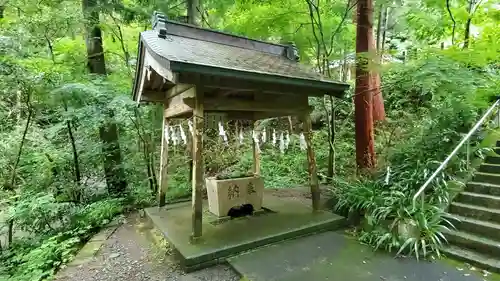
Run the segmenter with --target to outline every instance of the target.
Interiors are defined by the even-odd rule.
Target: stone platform
[[[278,243],[230,258],[228,263],[242,276],[242,280],[257,281],[349,281],[497,281],[500,276],[493,274],[486,274],[476,268],[444,259],[430,262],[411,258],[396,258],[392,255],[384,252],[374,252],[372,248],[361,244],[356,240],[341,233],[330,231],[311,236]]]
[[[303,198],[283,197],[265,193],[263,204],[265,211],[257,215],[224,221],[220,221],[208,212],[207,202],[204,200],[203,229],[203,236],[194,243],[190,243],[191,229],[191,202],[168,205],[163,208],[153,207],[145,210],[149,218],[170,243],[178,256],[181,267],[186,271],[190,271],[210,266],[220,262],[224,262],[227,258],[252,249],[284,240],[342,228],[345,224],[345,218],[326,211],[312,212],[310,200],[303,200]]]

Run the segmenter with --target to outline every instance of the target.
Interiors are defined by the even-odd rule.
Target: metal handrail
[[[469,146],[469,141],[472,135],[478,130],[480,126],[484,124],[486,120],[492,113],[496,107],[500,107],[500,99],[497,99],[495,103],[490,107],[482,117],[466,135],[462,139],[452,152],[448,156],[435,171],[420,188],[413,197],[413,206],[416,207],[416,201],[419,196],[422,196],[422,205],[424,201],[423,195],[425,190],[436,177],[447,165],[450,161],[457,153],[467,141],[467,149]],[[469,163],[469,153],[467,150],[467,166]],[[498,117],[498,125],[500,125],[500,111],[497,117]]]

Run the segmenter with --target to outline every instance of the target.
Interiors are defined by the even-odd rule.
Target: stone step
[[[486,163],[493,164],[500,164],[500,156],[496,155],[489,155],[491,156],[487,156],[484,162]]]
[[[458,247],[459,246],[450,245],[441,250],[446,256],[457,259],[491,272],[495,272],[500,273],[500,259],[496,259],[488,255],[481,254],[474,251]]]
[[[500,185],[478,182],[471,182],[473,181],[466,183],[466,187],[465,190],[471,192],[482,194],[486,194],[500,196]]]
[[[491,209],[479,206],[467,204],[457,202],[453,202],[450,204],[449,211],[450,213],[485,221],[500,223],[500,210],[496,209]]]
[[[444,234],[447,239],[449,243],[460,247],[468,249],[473,250],[479,253],[500,257],[500,242],[486,238],[462,231],[451,230],[449,231],[445,231]]]
[[[461,192],[457,197],[456,201],[459,202],[468,204],[473,205],[477,205],[483,207],[498,209],[500,209],[500,196],[496,196],[492,195],[484,194],[469,192]]]
[[[500,174],[495,174],[479,172],[476,172],[472,180],[475,182],[489,183],[494,184],[500,185]]]
[[[483,164],[482,163],[478,169],[479,172],[496,174],[500,174],[500,164],[496,164],[484,163]]]
[[[500,224],[496,224],[491,222],[479,220],[467,217],[457,215],[453,214],[446,214],[444,217],[450,221],[456,229],[474,234],[488,238],[493,240],[500,241]]]

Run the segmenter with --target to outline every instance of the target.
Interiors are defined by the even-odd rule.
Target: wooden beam
[[[227,118],[233,120],[260,120],[270,118],[281,117],[285,117],[291,115],[302,115],[307,114],[311,112],[313,108],[312,106],[309,106],[308,110],[298,110],[292,113],[288,112],[261,112],[239,111],[230,111],[226,112],[227,114]],[[208,112],[210,111],[205,111]]]
[[[165,97],[167,100],[172,98],[183,93],[191,88],[192,88],[196,87],[194,85],[186,84],[177,84],[175,85],[167,91]],[[193,96],[192,96],[193,98],[195,97]]]
[[[165,100],[166,92],[164,91],[142,90],[142,96],[140,101],[147,102],[156,102],[163,103]]]
[[[299,99],[287,99],[282,97],[279,99],[255,100],[249,100],[234,98],[204,98],[204,111],[240,111],[263,112],[278,112],[290,114],[297,114],[297,112],[305,112],[309,110],[307,99],[303,100]],[[184,101],[189,107],[194,107],[194,98],[185,98]]]
[[[136,98],[137,105],[138,104],[142,101],[141,100],[144,90],[144,86],[147,74],[146,76],[146,74],[147,68],[145,67],[142,68],[139,86],[137,89],[138,89],[138,94]]]
[[[291,101],[286,101],[284,100],[279,103],[258,101],[248,101],[232,99],[207,99],[204,104],[207,111],[242,111],[265,112],[285,112],[293,114],[298,111],[304,111],[308,110],[308,106]]]
[[[165,90],[162,91],[163,86],[166,84],[167,84],[167,80],[163,77],[155,72],[156,71],[151,70],[150,75],[150,77],[148,77],[149,83],[149,88],[154,91],[166,92],[165,91]]]
[[[169,107],[166,109],[165,110],[165,116],[167,116],[169,118],[190,117],[189,116],[192,114],[193,110],[192,108],[184,104],[180,103]]]
[[[229,89],[219,89],[220,93],[218,93],[218,96],[222,97],[226,97],[230,95],[241,93],[248,94],[250,94],[255,91],[253,90],[247,90]]]
[[[158,197],[159,207],[165,206],[166,202],[166,193],[168,185],[168,175],[167,171],[168,163],[168,143],[165,137],[166,130],[168,130],[168,125],[169,125],[167,117],[163,114],[163,123],[161,139],[161,150],[160,167],[159,178],[160,185],[158,191]]]
[[[289,97],[304,96],[316,96],[321,97],[328,94],[340,97],[343,97],[343,92],[340,88],[341,86],[332,85],[332,88],[319,89],[315,88],[313,89],[307,85],[299,86],[288,84],[280,84],[265,82],[260,82],[229,77],[220,77],[204,75],[196,75],[189,73],[179,73],[178,78],[178,83],[194,84],[200,87],[231,90],[252,91],[256,91],[264,93],[271,93]]]
[[[179,94],[175,95],[171,98],[167,100],[166,104],[165,115],[168,118],[172,118],[182,116],[186,116],[191,115],[195,106],[194,104],[190,105],[186,104],[184,100],[194,100],[196,94],[195,89],[196,88],[192,87],[187,90]]]
[[[141,101],[148,102],[158,102],[165,103],[168,99],[173,97],[188,90],[190,88],[195,86],[191,85],[183,84],[171,85],[167,84],[166,87],[170,86],[170,89],[166,90],[155,90],[147,89],[143,90],[142,94]]]
[[[312,198],[312,206],[314,212],[320,209],[320,192],[317,173],[317,169],[315,156],[312,145],[312,130],[311,119],[309,114],[302,115],[303,125],[303,132],[307,148],[308,169],[309,175],[309,179],[310,187]]]
[[[144,66],[149,66],[157,73],[164,78],[170,82],[174,84],[177,84],[178,80],[178,75],[170,70],[169,65],[168,63],[167,63],[163,65],[159,63],[147,49],[145,51],[144,62]]]
[[[259,120],[271,118],[280,117],[284,117],[286,116],[299,114],[302,115],[311,112],[311,106],[309,109],[305,110],[303,109],[297,110],[293,112],[288,111],[280,112],[254,112],[253,115],[253,119],[251,120]]]
[[[197,92],[195,87],[196,98],[195,99],[195,105],[193,113],[193,146],[192,150],[193,154],[192,191],[192,239],[196,240],[198,238],[202,236],[202,193],[204,185],[203,154],[203,127],[204,122],[203,118],[204,114],[203,99],[203,92]]]

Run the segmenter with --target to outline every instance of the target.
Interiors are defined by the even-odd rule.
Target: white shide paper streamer
[[[285,149],[288,149],[290,142],[289,132],[287,130],[286,132],[285,139],[284,141]]]
[[[390,174],[391,170],[390,171],[390,166],[387,166],[387,170],[385,180],[385,184],[388,185],[389,183],[390,178]]]
[[[255,130],[252,130],[252,137],[258,152],[260,153],[261,152],[260,147],[259,141],[258,134]]]
[[[165,125],[164,130],[164,137],[167,145],[168,144],[170,143],[170,139],[169,126],[167,125]]]
[[[239,144],[242,145],[244,141],[244,138],[243,131],[244,130],[240,129],[239,136]]]
[[[285,152],[285,145],[284,136],[283,132],[281,132],[279,142],[279,148],[282,154]]]
[[[172,142],[175,147],[178,143],[178,139],[175,131],[175,127],[170,127],[170,133]]]
[[[228,141],[226,133],[221,122],[218,123],[219,130],[219,134],[222,138],[223,139],[225,144],[227,145],[228,143]]]
[[[181,139],[184,145],[188,144],[187,143],[187,138],[182,126],[183,125],[179,125],[179,130]]]
[[[193,134],[193,122],[190,120],[188,120],[188,127],[191,134],[192,136]]]
[[[307,147],[304,134],[302,133],[301,133],[299,138],[300,148],[302,150],[306,150]]]

